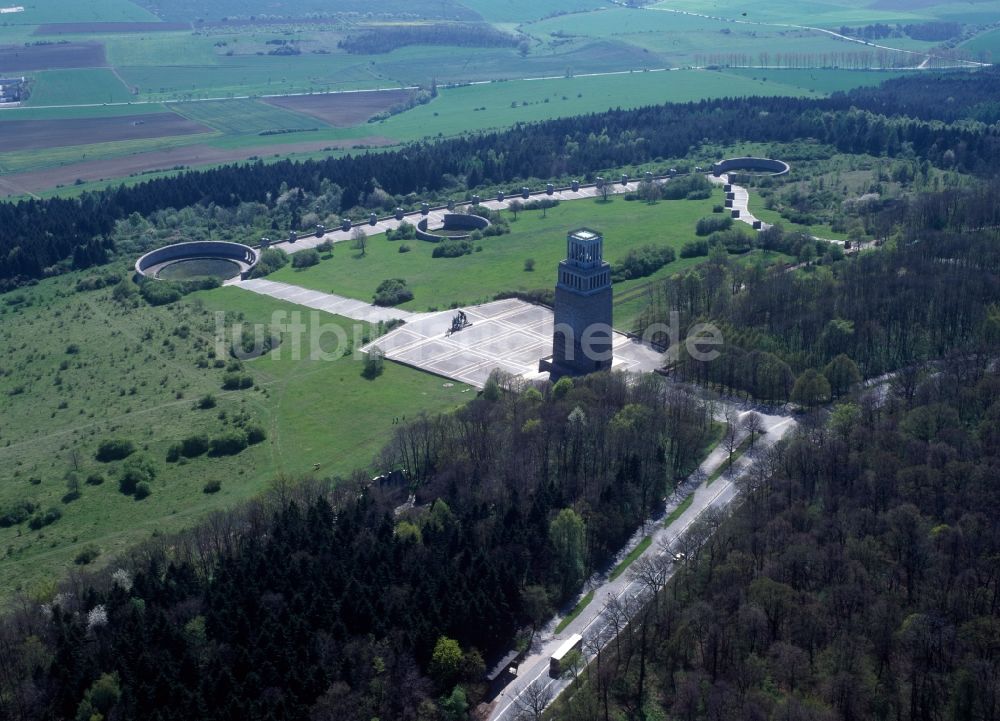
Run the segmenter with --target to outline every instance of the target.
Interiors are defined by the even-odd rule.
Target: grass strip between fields
[[[615,580],[622,575],[627,568],[652,544],[652,536],[646,536],[625,557],[615,568],[610,575],[610,580]]]
[[[556,627],[555,632],[557,634],[561,632],[578,617],[594,598],[594,591],[592,590],[585,595],[577,604],[569,614],[562,619]]]

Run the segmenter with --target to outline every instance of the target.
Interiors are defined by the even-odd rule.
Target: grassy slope
[[[414,292],[414,299],[400,307],[414,310],[491,300],[494,294],[506,290],[529,290],[553,286],[558,262],[565,257],[565,233],[574,227],[589,226],[605,234],[605,258],[614,264],[631,249],[648,244],[666,244],[679,250],[682,244],[695,238],[694,226],[698,218],[711,213],[712,204],[720,201],[721,190],[709,201],[661,201],[654,205],[615,198],[606,203],[594,200],[566,201],[543,216],[540,211],[520,213],[510,234],[478,241],[483,250],[458,258],[432,258],[434,244],[417,240],[404,242],[413,249],[407,253],[398,253],[402,241],[387,241],[384,235],[370,237],[365,257],[345,244],[337,246],[333,258],[306,270],[295,270],[288,266],[268,278],[369,301],[377,285],[385,278],[403,277]],[[678,259],[651,276],[614,285],[617,294],[694,264],[698,259]],[[536,261],[534,272],[525,272],[523,262],[530,257]]]
[[[106,290],[77,294],[61,291],[75,281],[69,276],[3,297],[0,331],[3,351],[0,364],[9,373],[0,378],[4,409],[0,432],[0,509],[22,498],[62,509],[62,519],[38,532],[24,526],[0,529],[0,595],[48,581],[67,568],[82,547],[93,542],[105,552],[117,551],[153,532],[178,529],[213,509],[225,507],[260,492],[276,474],[302,475],[321,463],[321,474],[342,474],[371,464],[374,455],[388,439],[394,417],[455,407],[469,397],[460,385],[445,389],[441,379],[393,364],[374,382],[361,378],[362,361],[344,357],[334,361],[308,360],[311,333],[303,339],[303,360],[292,360],[290,345],[276,359],[262,358],[245,364],[260,389],[221,392],[222,369],[196,367],[212,343],[215,310],[243,313],[248,322],[269,323],[273,311],[302,309],[231,288],[197,294],[174,307],[125,309],[110,300]],[[218,414],[222,410],[230,419],[242,413],[268,429],[268,440],[232,458],[199,458],[182,465],[164,463],[167,446],[191,433],[219,434],[226,427]],[[150,497],[138,502],[117,492],[117,464],[98,464],[93,453],[100,439],[111,436],[129,437],[155,460],[159,471]],[[109,479],[101,486],[83,485],[82,498],[64,505],[65,473],[78,464],[83,475],[102,470]],[[193,410],[193,401],[207,392],[215,394],[219,406],[213,410]],[[206,480],[222,480],[222,491],[210,496],[201,492]],[[170,334],[172,327],[186,323],[192,331],[187,340]],[[354,323],[319,313],[322,323],[337,323],[350,330]],[[16,311],[10,299],[27,298],[33,305]],[[202,349],[195,348],[198,337],[210,341]],[[68,345],[76,343],[79,352],[67,355]]]

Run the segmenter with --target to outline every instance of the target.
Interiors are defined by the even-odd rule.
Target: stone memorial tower
[[[609,369],[612,364],[612,298],[611,267],[603,258],[603,237],[593,230],[582,228],[568,233],[566,259],[560,262],[555,293],[554,328],[552,366],[557,372],[582,374]]]

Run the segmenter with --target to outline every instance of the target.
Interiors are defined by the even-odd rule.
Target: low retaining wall
[[[258,261],[259,257],[257,251],[243,244],[221,241],[190,241],[162,247],[145,254],[135,262],[135,272],[146,277],[155,277],[155,274],[150,275],[149,271],[172,261],[200,258],[219,258],[233,261],[239,264],[241,269],[241,278],[245,279]]]
[[[765,158],[745,157],[723,160],[713,165],[713,173],[716,177],[733,170],[746,170],[769,173],[773,176],[780,176],[786,174],[790,171],[790,166],[783,161]]]
[[[490,226],[489,220],[478,215],[457,213],[448,213],[443,216],[443,230],[468,230],[470,233],[442,236],[428,230],[428,218],[423,218],[416,225],[416,235],[418,239],[430,242],[439,242],[450,239],[468,239],[472,231],[478,230],[482,231]]]

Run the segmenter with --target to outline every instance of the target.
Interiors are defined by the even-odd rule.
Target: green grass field
[[[0,115],[0,123],[9,120],[71,119],[76,118],[117,117],[131,115],[164,112],[166,108],[162,104],[150,103],[136,103],[132,104],[84,107],[62,108],[49,107],[41,108],[26,106],[5,109]]]
[[[399,139],[416,139],[441,133],[446,136],[465,131],[508,126],[518,122],[528,122],[606,110],[610,108],[632,108],[668,102],[682,102],[740,94],[749,95],[806,95],[805,91],[794,87],[736,77],[727,73],[688,70],[668,72],[637,72],[606,76],[561,78],[541,81],[513,81],[444,89],[434,102],[368,126],[369,131]]]
[[[85,68],[83,69],[51,70],[35,73],[31,97],[28,106],[36,105],[47,106],[65,104],[129,103],[132,99],[131,94],[112,70],[100,68]]]
[[[321,120],[252,100],[236,100],[173,104],[170,107],[186,117],[214,128],[229,135],[257,135],[263,131],[278,130],[304,130],[330,127]]]
[[[170,307],[125,306],[111,299],[109,289],[72,293],[77,273],[0,297],[1,394],[4,407],[0,438],[0,509],[22,500],[62,510],[61,520],[34,532],[25,524],[0,529],[0,598],[60,576],[83,546],[96,544],[106,556],[152,534],[182,528],[210,511],[228,506],[259,493],[278,474],[294,478],[312,472],[316,463],[321,475],[346,474],[357,468],[374,469],[373,457],[390,437],[393,418],[457,407],[471,396],[460,383],[446,388],[441,379],[390,363],[383,375],[370,382],[361,377],[362,361],[347,357],[329,361],[309,359],[314,337],[331,353],[329,324],[338,324],[352,334],[355,323],[317,312],[327,332],[307,331],[299,360],[293,359],[291,346],[280,346],[270,355],[242,364],[257,386],[243,391],[222,391],[223,369],[213,368],[208,355],[214,344],[216,311],[228,312],[229,320],[270,325],[273,312],[305,309],[229,288],[200,293]],[[268,440],[231,457],[199,457],[184,463],[166,463],[166,450],[173,443],[192,434],[219,435],[241,417],[266,428]],[[94,456],[98,442],[107,437],[128,437],[158,468],[149,498],[138,501],[119,492],[117,482],[122,463],[99,464]],[[81,484],[81,498],[64,503],[69,472],[105,474],[103,485]],[[195,410],[196,399],[213,393],[218,406],[210,410]],[[221,480],[220,493],[203,494],[205,482]]]
[[[683,244],[695,238],[694,225],[701,216],[708,215],[721,196],[719,189],[710,201],[660,201],[654,205],[614,198],[609,201],[585,200],[565,202],[547,212],[533,211],[519,214],[508,235],[482,239],[475,244],[484,250],[456,258],[432,258],[435,244],[422,241],[387,241],[384,235],[370,237],[365,256],[345,243],[337,245],[332,258],[302,271],[288,266],[268,278],[326,292],[331,292],[371,302],[376,286],[386,278],[405,278],[415,298],[399,307],[420,311],[491,300],[497,292],[513,290],[527,291],[553,287],[558,262],[565,257],[566,230],[585,225],[605,233],[605,258],[614,264],[630,250],[648,244],[669,245],[678,251]],[[616,295],[696,264],[700,259],[678,259],[651,276],[615,284]],[[530,257],[535,260],[534,270],[526,273],[523,262]],[[632,318],[616,317],[616,325],[628,328]],[[404,242],[413,249],[401,254],[397,248]]]
[[[667,0],[651,7],[736,19],[747,22],[769,24],[782,23],[835,28],[845,24],[855,26],[876,23],[894,24],[925,21],[935,17],[927,13],[901,10],[879,10],[871,8],[868,2],[821,2],[814,0],[795,1],[789,0],[755,4],[751,7],[739,0]]]

